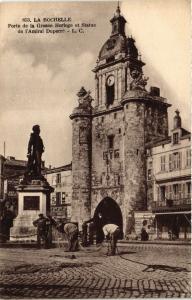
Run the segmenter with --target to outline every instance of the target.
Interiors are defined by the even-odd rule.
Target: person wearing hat
[[[38,125],[34,125],[32,129],[33,131],[30,136],[29,142],[28,145],[28,155],[27,153],[28,161],[28,171],[33,173],[33,172],[37,175],[41,175],[41,158],[42,154],[44,151],[44,147],[42,138],[40,136],[40,126]]]
[[[45,249],[47,245],[47,219],[41,212],[39,215],[39,218],[34,221],[33,220],[33,224],[36,228],[37,226],[37,244],[40,249],[42,245]]]

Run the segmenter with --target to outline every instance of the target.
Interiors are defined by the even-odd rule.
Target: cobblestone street
[[[0,291],[1,298],[109,298],[166,297],[190,297],[190,246],[146,246],[127,245],[119,248],[119,256],[111,257],[106,256],[107,247],[103,247],[96,252],[97,248],[82,250],[75,254],[73,259],[71,253],[64,252],[62,248],[42,250],[36,249],[7,248],[1,249],[0,255],[1,285]]]

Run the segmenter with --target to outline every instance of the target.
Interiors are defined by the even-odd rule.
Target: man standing
[[[72,223],[66,223],[63,228],[64,232],[66,235],[68,242],[68,251],[72,251],[71,252],[79,250],[78,249],[78,228],[76,224]]]
[[[141,241],[148,241],[149,237],[147,230],[147,220],[145,220],[144,219],[143,224],[141,231]]]
[[[47,226],[46,221],[47,223],[47,219],[46,216],[45,218],[43,214],[39,214],[39,218],[33,222],[33,224],[36,228],[37,226],[37,244],[40,249],[42,244],[44,248],[45,248],[47,244]]]
[[[110,250],[108,250],[108,255],[111,256],[115,255],[116,251],[116,247],[117,241],[120,235],[120,229],[117,225],[113,224],[107,224],[103,226],[103,231],[104,235],[107,240],[110,240]]]
[[[51,247],[52,245],[52,227],[55,226],[56,228],[57,224],[56,222],[52,217],[51,215],[48,211],[46,221],[46,229],[47,235],[46,244],[47,248]]]
[[[40,136],[40,126],[38,125],[34,125],[32,129],[33,131],[33,133],[31,133],[30,138],[28,145],[28,155],[27,153],[28,161],[28,171],[29,173],[33,173],[36,175],[41,175],[41,158],[42,154],[44,151],[44,147],[43,142]]]

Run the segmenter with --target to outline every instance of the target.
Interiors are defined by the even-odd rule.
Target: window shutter
[[[172,199],[173,197],[172,198],[173,186],[171,185],[168,187],[170,188],[169,193],[169,199]]]
[[[168,198],[169,188],[169,186],[165,186],[165,200],[169,199]]]
[[[170,185],[168,185],[167,188],[167,199],[170,199]]]
[[[173,165],[172,158],[172,154],[169,154],[169,171],[172,171],[172,163]]]
[[[160,199],[160,189],[161,188],[157,187],[157,201],[161,200]]]
[[[178,184],[178,198],[181,199],[182,197],[182,185],[180,184]]]
[[[162,171],[162,155],[160,158],[160,171]]]
[[[165,172],[167,168],[166,165],[166,154],[164,157],[164,170]]]
[[[186,197],[185,192],[185,184],[186,186],[185,182],[183,185],[182,183],[182,198],[185,198]]]
[[[180,151],[178,154],[178,168],[181,169],[182,167],[182,159],[181,161],[182,157],[182,153]]]

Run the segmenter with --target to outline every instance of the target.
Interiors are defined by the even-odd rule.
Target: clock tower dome
[[[129,89],[131,82],[135,78],[142,75],[142,68],[145,64],[141,60],[137,49],[135,45],[135,40],[131,37],[126,37],[125,32],[125,26],[126,22],[125,18],[121,15],[119,5],[114,16],[110,21],[112,25],[112,30],[111,34],[109,38],[104,44],[101,49],[98,57],[97,64],[94,70],[95,74],[96,91],[95,98],[95,105],[97,110],[101,110],[113,108],[119,105],[122,98],[127,89]],[[144,87],[144,81],[143,84]]]

